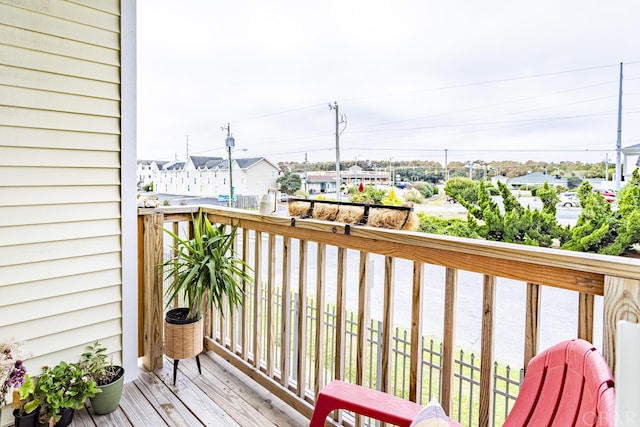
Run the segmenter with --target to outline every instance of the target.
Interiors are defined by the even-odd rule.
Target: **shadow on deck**
[[[260,386],[220,357],[211,352],[201,354],[202,375],[198,374],[195,359],[180,360],[176,385],[172,386],[172,361],[165,358],[163,368],[151,373],[140,369],[138,379],[125,385],[123,396],[118,409],[111,414],[99,416],[94,414],[90,406],[83,410],[76,412],[72,426],[137,426],[141,427],[154,426],[253,426],[307,426],[309,420]]]

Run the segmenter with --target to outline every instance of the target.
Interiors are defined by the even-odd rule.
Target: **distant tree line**
[[[610,162],[606,168],[605,162],[589,163],[565,161],[557,162],[549,162],[529,161],[525,162],[507,161],[486,161],[476,160],[467,162],[450,162],[448,166],[449,177],[467,177],[471,174],[472,179],[479,179],[488,178],[499,175],[510,178],[521,176],[534,172],[542,172],[552,175],[558,175],[562,178],[568,178],[574,176],[580,178],[599,178],[612,177],[615,172],[615,165]],[[379,161],[358,161],[357,165],[366,171],[383,170],[389,171],[390,167],[394,171],[395,181],[422,182],[429,182],[436,183],[445,179],[445,169],[440,162],[415,160],[407,161],[397,161],[381,160]],[[279,165],[282,170],[300,173],[307,171],[335,171],[336,162],[316,162],[312,163],[296,162],[280,162]],[[355,161],[340,161],[340,170],[345,170],[357,163]]]

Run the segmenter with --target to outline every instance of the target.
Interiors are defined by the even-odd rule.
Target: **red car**
[[[605,199],[608,203],[612,203],[615,199],[615,193],[613,190],[605,189],[594,190],[594,192],[599,192]]]

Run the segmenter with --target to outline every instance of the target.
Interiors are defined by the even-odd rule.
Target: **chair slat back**
[[[613,378],[610,370],[601,354],[589,343],[583,340],[578,339],[560,342],[539,354],[530,361],[519,395],[503,427],[530,426],[542,427],[547,426],[573,426],[588,427],[613,426],[615,418],[615,395]]]

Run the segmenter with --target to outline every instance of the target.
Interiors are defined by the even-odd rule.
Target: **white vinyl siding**
[[[35,375],[43,365],[52,365],[61,360],[75,361],[86,345],[98,339],[106,345],[117,363],[122,359],[123,308],[121,169],[122,165],[121,112],[121,67],[120,0],[48,0],[0,0],[0,340],[12,337],[28,341],[26,351],[32,354],[26,366]],[[0,420],[0,425],[6,425],[10,420],[5,409]]]

